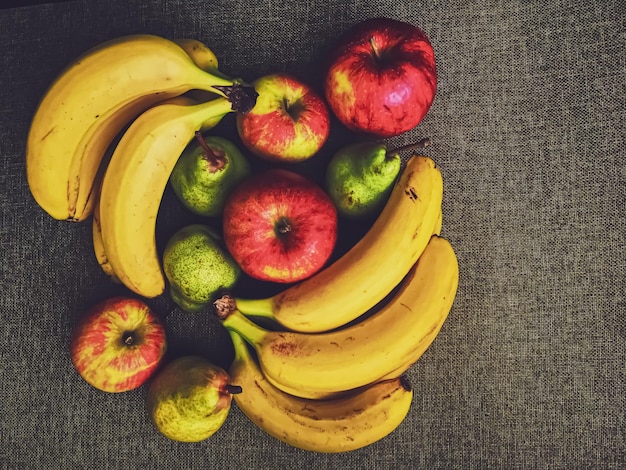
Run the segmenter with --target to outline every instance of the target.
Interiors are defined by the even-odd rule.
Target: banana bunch
[[[399,426],[409,410],[412,395],[405,373],[423,354],[435,339],[449,314],[457,292],[459,277],[458,259],[451,243],[440,235],[442,224],[441,202],[443,189],[441,174],[429,157],[413,156],[407,163],[385,207],[372,227],[350,251],[323,271],[269,299],[234,299],[226,297],[216,301],[217,314],[233,339],[236,355],[230,371],[233,383],[242,387],[242,393],[233,397],[238,406],[252,421],[269,434],[293,446],[320,452],[343,452],[366,446],[383,438]],[[259,318],[273,320],[273,329],[261,327]]]
[[[52,217],[59,220],[82,221],[93,215],[93,241],[96,258],[107,274],[141,296],[154,297],[164,292],[164,279],[156,249],[154,233],[157,211],[171,171],[182,151],[198,131],[204,131],[215,126],[230,112],[247,112],[255,105],[256,91],[238,79],[232,79],[217,71],[217,58],[211,49],[195,39],[170,40],[156,35],[139,34],[124,36],[101,44],[83,54],[65,68],[44,94],[32,119],[26,146],[27,179],[34,199]]]
[[[404,377],[384,380],[366,387],[348,396],[325,400],[314,400],[296,397],[281,391],[268,382],[249,351],[245,342],[236,332],[230,331],[235,351],[235,358],[230,369],[231,382],[241,386],[243,392],[233,396],[236,404],[250,420],[270,435],[293,446],[307,450],[326,453],[345,452],[363,447],[381,439],[399,426],[409,411],[412,399],[412,390]]]

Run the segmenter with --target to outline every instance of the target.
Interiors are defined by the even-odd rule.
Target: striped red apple
[[[325,102],[309,85],[287,73],[276,73],[261,77],[253,83],[258,95],[255,106],[247,114],[237,113],[237,129],[242,142],[254,154],[266,160],[284,162],[298,162],[306,160],[316,154],[326,142],[330,128],[329,112]]]
[[[86,382],[100,390],[111,393],[128,391],[138,388],[151,376],[161,362],[167,347],[165,329],[161,321],[143,301],[130,297],[119,296],[104,300],[91,307],[78,321],[73,330],[70,346],[70,352],[73,365]]]
[[[330,108],[340,121],[351,130],[381,137],[392,137],[411,130],[419,124],[430,108],[435,96],[437,85],[436,63],[433,48],[425,32],[411,23],[394,19],[381,17],[368,19],[356,24],[342,35],[329,53],[324,85],[326,99]]]
[[[250,277],[265,281],[284,283],[292,283],[308,278],[323,267],[333,252],[337,237],[337,211],[329,195],[314,181],[296,172],[280,168],[273,168],[251,176],[236,188],[227,200],[223,215],[223,230],[225,244],[235,260]]]

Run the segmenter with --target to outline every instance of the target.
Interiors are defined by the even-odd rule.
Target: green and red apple
[[[307,84],[287,73],[277,73],[258,78],[253,85],[258,94],[255,106],[246,114],[241,113],[237,114],[237,129],[242,142],[252,153],[266,160],[285,162],[300,162],[308,159],[317,153],[327,140],[330,128],[330,121],[328,108],[322,97]]]
[[[395,136],[410,130],[418,125],[431,107],[436,93],[437,77],[434,51],[426,34],[419,28],[406,22],[388,18],[371,18],[356,24],[340,37],[327,58],[328,65],[325,73],[324,92],[328,105],[340,121],[351,130],[383,137]]]
[[[245,273],[255,279],[283,283],[292,283],[309,277],[322,268],[332,253],[337,239],[337,211],[328,194],[318,185],[307,177],[286,169],[273,168],[253,175],[237,187],[226,202],[223,217],[224,240],[229,251]]]
[[[76,369],[86,382],[98,389],[107,392],[124,392],[138,388],[152,375],[159,365],[165,353],[167,345],[165,329],[161,321],[146,303],[136,298],[120,296],[107,299],[91,307],[79,320],[73,329],[70,347],[71,360]]]

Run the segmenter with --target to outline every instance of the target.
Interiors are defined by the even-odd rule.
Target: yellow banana
[[[273,379],[269,376],[264,376],[267,381],[275,387],[288,394],[298,397],[315,400],[320,400],[335,399],[355,393],[367,386],[363,386],[353,389],[337,392],[325,392],[305,390],[301,388],[291,388]],[[418,354],[415,353],[408,356],[400,366],[381,377],[377,382],[398,378],[405,374],[417,361],[419,359]]]
[[[392,191],[383,210],[369,231],[345,254],[332,264],[316,274],[270,298],[260,299],[234,299],[236,307],[243,314],[269,318],[288,330],[304,332],[323,332],[345,325],[373,307],[387,296],[399,283],[420,256],[433,233],[441,209],[443,186],[441,174],[433,160],[427,157],[414,155],[408,161]],[[216,304],[219,310],[222,298]]]
[[[265,375],[265,380],[272,385],[282,391],[293,396],[314,400],[320,400],[335,399],[356,393],[370,384],[347,390],[333,392],[316,390],[307,390],[300,387],[290,387],[272,378],[271,376]],[[410,368],[416,362],[418,358],[414,358],[415,354],[411,354],[405,358],[403,363],[398,367],[376,380],[376,382],[398,378],[407,372]]]
[[[439,332],[452,306],[458,286],[458,262],[452,246],[446,239],[433,235],[416,265],[412,268],[391,300],[373,314],[355,324],[332,332],[313,334],[267,330],[254,323],[236,310],[222,321],[227,329],[236,331],[255,348],[263,372],[274,385],[290,393],[308,397],[326,393],[331,396],[336,393],[357,388],[380,379],[406,365],[409,360],[417,360],[431,344]]]
[[[172,170],[183,150],[194,137],[196,131],[204,131],[218,124],[225,115],[232,111],[231,104],[226,98],[218,98],[211,101],[199,103],[186,97],[179,97],[156,105],[143,113],[130,125],[121,138],[112,156],[103,179],[100,201],[100,220],[104,247],[113,270],[123,284],[131,290],[144,297],[156,297],[164,291],[165,282],[157,250],[155,236],[156,220],[160,203]]]
[[[159,36],[140,34],[125,36],[103,43],[88,51],[67,66],[45,92],[34,114],[27,139],[26,158],[27,178],[32,195],[38,204],[55,219],[78,221],[86,219],[92,211],[97,177],[108,147],[128,123],[143,111],[156,103],[194,89],[208,90],[223,95],[229,95],[231,87],[239,87],[239,82],[200,69],[177,43]]]
[[[191,38],[178,38],[173,40],[177,44],[185,51],[197,66],[206,71],[218,76],[223,76],[227,79],[227,76],[222,74],[218,69],[218,59],[213,50],[199,40]],[[218,95],[211,91],[193,89],[184,94],[199,101],[204,101],[216,98]]]
[[[345,452],[364,447],[382,439],[396,429],[402,422],[410,410],[413,394],[407,381],[404,377],[371,384],[352,395],[330,400],[312,400],[295,397],[280,391],[267,381],[253,358],[250,354],[245,343],[237,333],[230,332],[235,349],[235,358],[229,372],[232,384],[241,387],[242,392],[233,396],[236,404],[247,417],[264,431],[274,437],[294,447],[317,452],[328,453]]]

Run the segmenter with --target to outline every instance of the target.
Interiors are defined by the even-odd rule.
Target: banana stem
[[[228,86],[214,86],[213,88],[222,94],[232,105],[232,110],[242,114],[246,114],[255,106],[258,95],[257,91],[252,86],[238,83]]]
[[[235,330],[227,329],[231,339],[234,349],[234,362],[241,362],[245,363],[253,359],[248,348],[247,343],[241,335],[237,332]]]
[[[272,299],[243,299],[237,298],[232,300],[234,300],[237,310],[247,315],[257,316],[271,320],[274,320],[272,301]]]
[[[249,343],[254,346],[260,344],[263,340],[268,331],[253,322],[247,318],[239,311],[235,310],[222,321],[223,326],[229,330],[233,330],[245,339]]]

